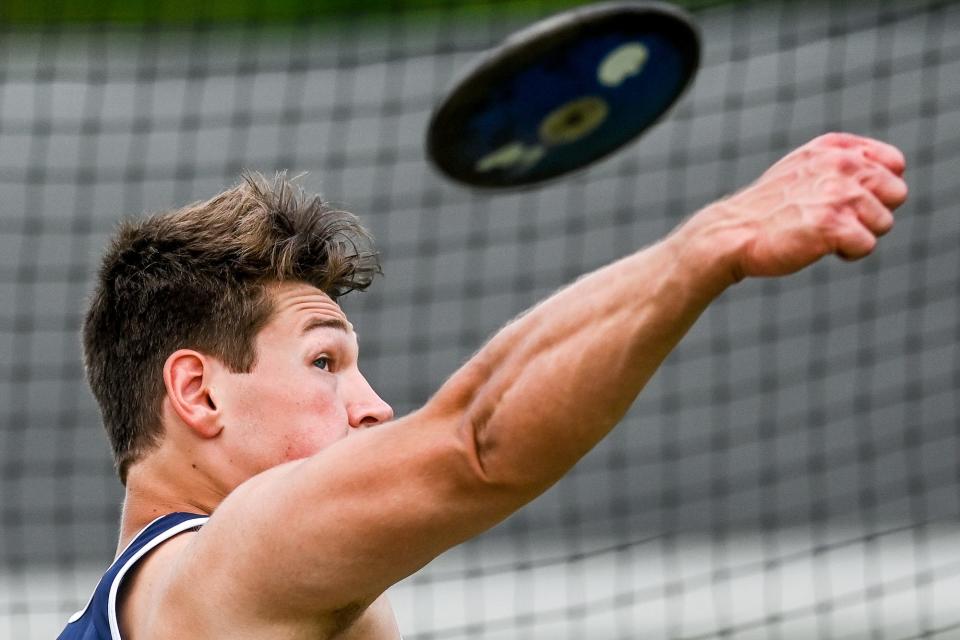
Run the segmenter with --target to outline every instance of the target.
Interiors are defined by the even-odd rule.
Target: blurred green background
[[[504,0],[497,2],[466,0],[462,2],[447,0],[327,0],[310,2],[303,0],[209,0],[202,2],[191,0],[107,0],[4,0],[0,5],[0,22],[10,25],[62,24],[69,23],[157,24],[164,25],[236,22],[283,22],[344,18],[361,13],[366,17],[377,14],[389,15],[394,12],[422,11],[427,18],[432,13],[488,12],[492,5],[515,12],[519,15],[527,13],[541,15],[546,11],[590,3],[567,0]],[[679,0],[672,3],[693,10],[720,4],[728,4],[732,0]]]

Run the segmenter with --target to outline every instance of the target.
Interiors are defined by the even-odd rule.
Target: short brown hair
[[[161,373],[167,356],[180,348],[191,348],[212,355],[237,372],[249,371],[255,363],[255,337],[274,311],[266,286],[273,282],[298,281],[309,283],[336,299],[350,291],[366,289],[381,268],[372,239],[353,214],[329,206],[318,196],[308,196],[281,173],[271,181],[249,172],[241,183],[205,202],[194,203],[178,210],[122,222],[105,252],[82,332],[86,373],[102,413],[121,481],[125,484],[130,465],[156,444],[162,432],[160,413],[165,391]]]

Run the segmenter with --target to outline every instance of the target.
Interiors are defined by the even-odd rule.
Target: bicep
[[[516,507],[500,488],[483,482],[468,425],[420,414],[352,435],[312,457],[269,470],[240,486],[226,499],[196,537],[191,553],[215,589],[234,592],[230,599],[239,606],[262,607],[264,615],[314,615],[372,601],[389,586],[417,570],[441,552],[498,522]]]

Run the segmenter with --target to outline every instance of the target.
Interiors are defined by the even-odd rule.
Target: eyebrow
[[[312,330],[322,328],[331,328],[339,330],[349,334],[350,330],[349,326],[344,320],[337,318],[312,318],[306,323],[301,331],[301,335],[305,335]]]

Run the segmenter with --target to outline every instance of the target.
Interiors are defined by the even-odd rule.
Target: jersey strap
[[[116,602],[119,589],[126,574],[146,555],[162,543],[180,533],[200,528],[208,520],[208,516],[182,512],[175,512],[160,517],[150,523],[140,531],[111,565],[99,582],[85,607],[71,616],[64,631],[58,636],[58,640],[121,640],[117,617]]]

